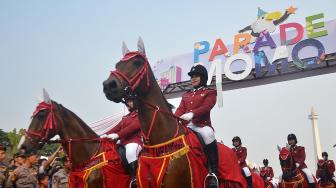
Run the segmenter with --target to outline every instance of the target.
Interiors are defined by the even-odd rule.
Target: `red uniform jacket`
[[[262,167],[261,172],[260,170],[260,175],[263,179],[267,180],[268,176],[271,180],[274,176],[274,175],[272,167],[268,167],[270,166],[266,167]]]
[[[204,87],[198,89],[194,91],[190,91],[182,95],[182,99],[180,104],[175,113],[176,116],[180,116],[186,113],[193,112],[194,114],[192,121],[193,124],[201,127],[206,126],[211,126],[210,113],[211,109],[213,108],[216,103],[216,94],[217,96],[216,90],[215,90],[208,88]]]
[[[306,166],[305,161],[306,156],[305,153],[305,149],[304,147],[295,145],[294,147],[290,147],[290,151],[292,156],[295,163],[299,163],[300,166],[297,168],[302,169],[307,168],[307,164]]]
[[[318,163],[318,167],[319,167],[316,172],[316,174],[317,178],[321,178],[320,177],[321,170],[325,168],[325,164],[326,165],[326,169],[327,167],[329,177],[334,177],[335,168],[335,164],[334,164],[333,160],[326,160],[328,161],[323,160],[319,160]]]
[[[121,145],[125,145],[129,143],[137,143],[140,145],[142,145],[141,137],[140,122],[138,118],[138,114],[136,111],[132,111],[134,112],[131,112],[122,118],[122,119],[117,125],[107,132],[105,133],[108,134],[115,133],[119,135]]]
[[[238,159],[238,162],[241,168],[247,167],[246,160],[247,155],[247,151],[246,147],[242,147],[242,146],[237,148],[235,147],[231,149],[235,152],[235,153]]]

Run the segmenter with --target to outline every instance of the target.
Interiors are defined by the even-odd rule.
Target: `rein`
[[[93,159],[98,153],[102,143],[103,138],[71,138],[55,140],[48,140],[49,133],[50,133],[52,129],[55,133],[60,130],[61,126],[62,128],[63,123],[61,119],[59,120],[60,122],[58,126],[57,124],[55,112],[56,106],[55,104],[51,102],[52,103],[41,102],[36,108],[32,116],[33,117],[37,116],[38,113],[43,110],[47,110],[48,111],[48,115],[40,131],[31,131],[27,130],[24,134],[31,142],[38,141],[40,138],[42,143],[38,142],[38,144],[48,144],[61,143],[63,146],[67,144],[68,154],[69,160],[72,166],[72,143],[75,142],[89,141],[94,142],[99,142],[99,146],[96,152],[91,156],[89,160]],[[38,137],[39,138],[34,138],[34,137]]]
[[[154,125],[158,112],[160,112],[166,115],[173,117],[175,120],[176,118],[176,130],[174,135],[173,138],[176,138],[179,132],[179,126],[181,122],[182,119],[181,119],[177,116],[172,113],[173,112],[163,110],[158,106],[152,104],[146,101],[142,100],[143,103],[149,107],[155,109],[148,131],[146,134],[142,131],[142,134],[145,140],[145,143],[149,143],[149,138],[152,132],[152,127],[153,129]]]

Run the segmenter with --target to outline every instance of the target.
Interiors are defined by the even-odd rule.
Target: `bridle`
[[[36,131],[26,130],[24,134],[26,138],[30,140],[32,143],[36,143],[40,145],[44,145],[52,135],[50,133],[54,135],[57,131],[61,129],[63,123],[60,119],[58,124],[57,124],[55,112],[56,106],[53,102],[48,103],[46,102],[43,102],[39,103],[34,112],[31,118],[35,118],[38,114],[40,112],[44,110],[48,110],[48,114],[46,119],[41,129],[42,130]]]
[[[62,118],[55,118],[57,117],[55,111],[57,107],[57,105],[53,102],[48,103],[46,102],[41,102],[36,108],[31,118],[35,118],[38,114],[40,112],[44,110],[48,110],[48,114],[46,119],[40,131],[33,131],[29,130],[25,131],[25,137],[31,142],[39,145],[42,146],[47,143],[61,143],[64,147],[67,143],[68,155],[71,166],[73,164],[72,161],[72,143],[75,142],[81,142],[86,141],[99,142],[99,146],[97,150],[90,158],[91,160],[99,151],[99,149],[102,143],[102,139],[98,137],[99,138],[70,138],[51,141],[49,139],[53,136],[57,134],[61,129],[64,124]]]
[[[145,61],[144,64],[140,70],[136,73],[130,77],[129,77],[120,71],[118,70],[111,71],[111,74],[115,76],[119,80],[125,80],[130,88],[132,92],[134,92],[136,88],[140,85],[140,83],[145,76],[147,80],[147,88],[148,90],[150,86],[149,73],[149,64],[147,59],[146,56],[139,52],[129,52],[123,57],[121,61],[127,61],[137,56],[141,56]]]
[[[135,91],[139,86],[143,78],[147,78],[146,83],[147,88],[144,90],[148,91],[151,87],[149,77],[149,63],[147,57],[143,54],[139,52],[135,51],[137,52],[130,52],[124,55],[124,56],[121,60],[121,62],[127,61],[137,56],[138,56],[142,57],[145,61],[143,66],[138,72],[131,76],[127,76],[122,72],[118,70],[111,71],[111,75],[113,75],[118,79],[121,84],[123,80],[127,82],[127,85],[124,87],[122,95],[122,102],[126,104],[127,105],[125,98],[129,97],[130,96],[135,96],[136,99],[141,100],[135,93]],[[146,101],[142,100],[142,101],[145,105],[154,109],[154,112],[152,120],[147,133],[145,133],[141,130],[145,143],[149,143],[149,138],[152,132],[152,129],[154,125],[158,112],[162,112],[163,113],[171,116],[175,118],[176,120],[176,130],[174,136],[175,138],[178,134],[179,126],[179,121],[177,120],[181,120],[179,117],[175,116],[172,112],[163,110],[158,106],[150,103]]]

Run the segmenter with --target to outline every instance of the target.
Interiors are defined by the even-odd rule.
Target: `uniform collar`
[[[196,92],[197,91],[205,88],[206,87],[202,86],[196,89],[192,89],[192,92]]]

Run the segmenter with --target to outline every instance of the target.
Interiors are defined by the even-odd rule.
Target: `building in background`
[[[161,89],[164,89],[168,84],[173,83],[181,82],[181,77],[182,69],[180,67],[176,66],[170,66],[169,69],[163,72],[161,72],[160,76],[160,80],[159,78],[158,82]]]

